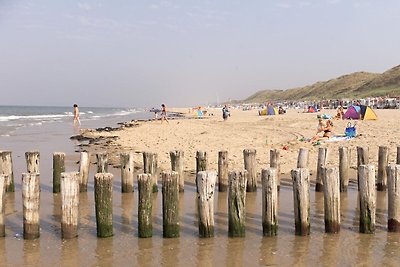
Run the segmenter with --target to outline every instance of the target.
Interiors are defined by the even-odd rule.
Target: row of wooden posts
[[[228,171],[228,159],[226,150],[219,152],[218,163],[218,181],[216,172],[207,170],[207,153],[198,151],[196,155],[196,186],[198,197],[199,236],[204,237],[212,237],[214,233],[214,218],[213,205],[215,186],[218,182],[219,191],[228,191],[228,232],[230,237],[245,237],[245,211],[246,192],[253,192],[257,190],[255,159],[256,150],[244,149],[244,170]],[[397,147],[397,165],[389,164],[388,147],[379,147],[378,172],[378,180],[375,179],[375,166],[368,162],[368,148],[357,147],[358,183],[360,206],[360,233],[373,233],[375,229],[376,190],[388,190],[388,231],[400,232],[400,147]],[[61,193],[62,212],[61,219],[62,238],[75,238],[78,234],[78,222],[79,192],[86,192],[89,174],[90,157],[88,152],[81,152],[79,172],[65,172],[65,153],[55,152],[53,156],[53,193]],[[325,231],[329,233],[338,233],[340,228],[340,192],[347,191],[350,165],[350,150],[346,147],[339,147],[339,167],[326,166],[329,149],[321,147],[318,154],[316,185],[315,190],[324,192]],[[184,190],[183,158],[185,154],[181,151],[171,151],[171,171],[161,173],[163,217],[163,237],[179,237],[179,192]],[[23,226],[23,235],[25,239],[34,239],[40,236],[39,227],[40,179],[39,164],[40,154],[36,151],[25,153],[27,172],[22,174]],[[113,236],[112,208],[113,174],[108,173],[108,153],[97,153],[97,172],[94,177],[94,187],[97,233],[98,237]],[[308,235],[310,231],[310,200],[309,191],[310,183],[308,165],[308,149],[301,148],[298,155],[297,168],[291,171],[293,186],[295,229],[296,235]],[[270,167],[261,171],[262,195],[262,227],[265,236],[277,235],[278,226],[279,156],[279,150],[272,149],[270,153]],[[152,237],[152,193],[157,192],[157,153],[143,152],[144,173],[137,175],[139,196],[138,207],[138,223],[139,237]],[[5,236],[4,212],[6,191],[14,191],[14,182],[11,151],[0,151],[0,236]],[[133,152],[120,154],[122,193],[133,192]]]

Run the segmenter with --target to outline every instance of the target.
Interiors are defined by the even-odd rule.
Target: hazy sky
[[[14,104],[27,105],[70,105],[75,102],[82,106],[157,107],[163,102],[170,106],[184,106],[236,99],[242,99],[261,89],[285,89],[309,84],[357,71],[382,72],[400,64],[400,0],[290,0],[164,1],[112,0],[108,1],[0,0],[0,105]]]

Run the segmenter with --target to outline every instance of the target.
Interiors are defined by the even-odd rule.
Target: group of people
[[[311,137],[310,142],[314,143],[331,138],[333,135],[333,125],[332,121],[328,119],[325,124],[322,118],[319,118],[319,122],[317,127],[317,131],[316,135],[312,138]],[[322,137],[321,135],[320,137],[319,133],[323,133]]]

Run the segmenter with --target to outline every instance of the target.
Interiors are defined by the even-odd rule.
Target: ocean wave
[[[33,120],[42,119],[58,119],[66,117],[70,116],[69,115],[53,114],[46,114],[44,115],[18,115],[0,116],[0,121],[11,121],[20,120],[24,120],[35,119]]]

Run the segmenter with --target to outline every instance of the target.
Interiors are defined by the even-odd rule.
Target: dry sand
[[[170,111],[177,111],[185,113],[185,119],[169,120],[169,124],[158,121],[138,122],[136,126],[109,132],[87,131],[83,130],[83,136],[90,137],[103,137],[118,136],[118,139],[110,139],[106,142],[99,142],[95,145],[89,146],[89,150],[94,151],[106,150],[113,155],[113,164],[118,165],[118,153],[125,150],[135,150],[135,166],[142,166],[142,156],[140,152],[145,151],[158,153],[158,165],[160,170],[170,170],[169,150],[183,150],[185,154],[185,171],[193,173],[196,166],[195,152],[199,150],[208,152],[209,170],[217,170],[218,158],[218,151],[224,150],[228,151],[230,169],[243,169],[243,149],[252,148],[256,149],[257,166],[258,174],[265,168],[269,166],[269,149],[280,149],[280,155],[281,173],[288,176],[290,172],[296,165],[299,148],[303,147],[309,149],[309,167],[312,173],[316,170],[318,148],[324,146],[329,147],[328,163],[338,166],[338,147],[343,146],[351,147],[351,166],[355,167],[357,162],[356,151],[357,146],[369,146],[370,163],[378,164],[378,146],[388,146],[390,150],[390,162],[394,162],[396,158],[396,147],[400,144],[398,140],[400,136],[398,123],[400,118],[400,110],[375,110],[379,120],[369,121],[357,121],[357,137],[349,141],[325,142],[315,146],[308,142],[300,141],[302,137],[310,138],[315,135],[318,122],[317,114],[326,114],[335,115],[335,110],[324,110],[318,113],[304,113],[300,110],[288,110],[286,114],[273,116],[258,116],[258,110],[245,111],[232,109],[231,116],[227,121],[223,121],[221,109],[211,109],[207,111],[215,116],[206,116],[201,119],[195,119],[193,114],[186,109],[174,109]],[[342,135],[349,120],[333,120],[335,134]],[[287,150],[283,149],[287,145]],[[310,178],[314,179],[315,175]]]

